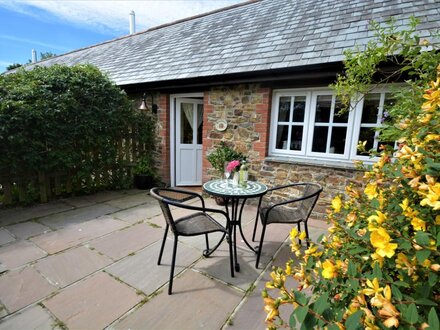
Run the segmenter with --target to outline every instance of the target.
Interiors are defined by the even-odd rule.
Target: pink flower
[[[240,161],[238,160],[234,160],[230,162],[229,162],[227,166],[227,171],[229,172],[233,172],[239,165],[240,167]]]

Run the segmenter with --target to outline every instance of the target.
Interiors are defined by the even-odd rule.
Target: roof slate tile
[[[107,73],[116,83],[122,85],[208,76],[295,67],[305,65],[341,61],[343,57],[343,51],[356,45],[364,46],[373,35],[368,29],[372,19],[384,24],[390,16],[394,17],[397,25],[407,24],[410,16],[417,16],[421,21],[419,30],[426,34],[428,29],[440,31],[440,2],[436,0],[341,0],[337,2],[333,0],[256,0],[155,28],[48,59],[36,64],[41,65],[89,63],[97,66]]]

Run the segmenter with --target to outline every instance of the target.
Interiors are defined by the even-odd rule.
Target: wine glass
[[[231,173],[228,169],[227,167],[228,163],[226,162],[224,166],[224,173],[226,182],[227,184]]]

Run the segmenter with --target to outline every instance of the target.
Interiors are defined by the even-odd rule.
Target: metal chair
[[[158,261],[158,265],[160,265],[167,235],[170,227],[174,235],[174,242],[171,267],[168,294],[172,295],[172,289],[178,238],[180,236],[190,236],[205,235],[206,245],[206,249],[202,254],[207,258],[218,246],[226,235],[229,246],[231,276],[234,277],[232,246],[232,241],[229,237],[229,232],[227,228],[229,221],[229,217],[224,211],[216,209],[206,208],[203,197],[197,193],[189,191],[170,188],[159,188],[157,187],[150,190],[150,195],[158,200],[166,221],[166,226],[160,251]],[[170,209],[170,205],[180,208],[197,211],[192,214],[182,217],[178,219],[174,219]],[[223,237],[216,247],[210,250],[209,245],[208,234],[215,232],[223,232]],[[218,222],[208,213],[217,213],[223,215],[226,219],[227,226],[225,227]],[[198,198],[202,205],[201,207],[189,204],[184,204],[184,202]]]
[[[301,191],[301,195],[298,197],[285,199],[279,202],[262,206],[263,196],[260,197],[258,206],[258,210],[253,232],[252,240],[254,241],[258,222],[259,215],[263,226],[257,254],[256,268],[258,268],[260,258],[267,224],[276,223],[297,223],[298,231],[302,230],[300,224],[304,223],[307,240],[306,241],[309,248],[309,235],[307,223],[309,217],[323,189],[319,184],[311,183],[294,183],[268,189],[267,193],[278,191],[287,190],[293,188]]]

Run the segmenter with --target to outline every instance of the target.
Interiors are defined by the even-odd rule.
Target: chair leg
[[[172,289],[174,273],[175,263],[177,249],[178,237],[176,234],[174,241],[173,251],[171,268],[170,273],[169,287],[168,291],[168,295],[171,295],[172,293]]]
[[[259,211],[258,209],[256,217],[253,231],[252,239],[253,243],[255,240],[255,238],[257,227],[259,215]]]
[[[231,236],[230,238],[228,233],[228,241],[227,239],[229,246],[230,261],[231,277],[234,277],[234,259],[232,245],[232,241]]]
[[[307,248],[311,247],[310,246],[310,242],[308,228],[307,222],[304,222],[304,224],[306,235],[306,240]]]
[[[205,234],[206,247],[206,251],[209,251],[209,245],[208,234]]]
[[[298,233],[302,232],[301,231],[300,221],[299,223],[298,221],[297,225]],[[299,245],[301,246],[302,243],[300,239],[298,238]]]
[[[166,228],[164,234],[163,240],[161,246],[161,247],[159,255],[158,262],[157,264],[159,265],[161,264],[161,260],[163,253],[164,248],[167,236],[167,234],[169,229],[169,225],[167,223]]]
[[[257,258],[255,267],[258,269],[260,257],[261,255],[263,243],[264,238],[266,229],[266,225],[263,221],[262,225],[263,225],[260,241],[257,253]]]

